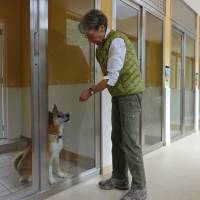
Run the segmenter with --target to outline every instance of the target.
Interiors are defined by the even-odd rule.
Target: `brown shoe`
[[[115,189],[124,190],[128,190],[129,188],[129,183],[126,179],[126,181],[122,181],[114,178],[109,178],[109,179],[102,181],[99,182],[99,187],[104,190],[110,190]]]

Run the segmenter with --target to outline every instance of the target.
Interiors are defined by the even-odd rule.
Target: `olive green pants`
[[[140,144],[141,124],[141,110],[142,94],[135,94],[131,95],[123,96],[118,96],[112,97],[112,137],[111,135],[112,143],[112,158],[113,170],[112,177],[121,180],[128,180],[128,168],[132,176],[132,183],[138,189],[142,189],[146,187],[146,182],[144,169],[142,149]]]

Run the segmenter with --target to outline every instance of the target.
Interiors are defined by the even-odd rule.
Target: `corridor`
[[[160,149],[154,152],[150,153],[144,157],[145,161],[145,165],[147,177],[148,191],[148,200],[200,200],[200,134],[198,133],[189,136],[183,139],[171,144],[171,145]],[[80,184],[74,187],[49,198],[48,200],[111,200],[120,200],[124,193],[120,191],[116,190],[110,191],[101,191],[97,186],[98,181],[106,177],[98,177]]]

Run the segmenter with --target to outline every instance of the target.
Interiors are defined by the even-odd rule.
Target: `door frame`
[[[182,59],[181,74],[181,107],[182,111],[181,116],[181,132],[179,136],[172,138],[171,138],[171,142],[174,142],[185,137],[194,133],[195,131],[195,89],[193,90],[193,94],[194,100],[193,98],[194,112],[194,120],[193,122],[194,126],[192,130],[187,132],[186,133],[184,129],[185,121],[185,68],[186,62],[185,64],[186,50],[186,37],[189,37],[195,41],[196,41],[195,35],[188,31],[184,28],[174,21],[172,21],[172,31],[176,31],[177,33],[181,34],[182,38],[182,56],[181,61]],[[195,80],[193,80],[194,82],[195,85]],[[195,44],[195,48],[196,50],[196,46]],[[171,102],[171,97],[170,100]],[[171,137],[171,133],[170,136]],[[170,123],[171,125],[171,122]],[[171,128],[170,129],[171,131]]]
[[[5,98],[4,91],[5,93],[4,82],[4,73],[5,57],[5,27],[4,23],[0,21],[0,31],[2,31],[2,33],[0,33],[1,34],[0,37],[2,37],[2,46],[0,48],[2,48],[2,56],[1,54],[2,60],[0,64],[0,83],[1,81],[0,85],[1,89],[0,90],[1,106],[0,104],[1,110],[2,112],[0,113],[1,117],[0,118],[2,127],[0,127],[0,139],[4,139],[5,137],[5,132],[6,134],[5,127]]]
[[[4,200],[7,198],[10,200],[25,199],[29,198],[29,197],[34,195],[40,191],[39,176],[40,176],[39,167],[39,144],[38,123],[37,118],[38,120],[38,95],[37,91],[38,87],[38,71],[35,67],[34,63],[33,38],[35,30],[35,25],[37,17],[37,1],[39,0],[28,0],[30,4],[30,8],[29,6],[30,12],[30,50],[31,56],[30,54],[31,62],[31,88],[30,86],[31,94],[31,118],[32,120],[31,125],[32,145],[32,160],[35,162],[32,162],[32,182],[31,186],[20,190],[10,195],[0,197],[0,200]]]
[[[183,130],[184,114],[184,61],[185,63],[184,58],[184,33],[180,30],[174,26],[172,26],[171,32],[171,36],[173,32],[175,32],[181,36],[181,61],[180,78],[179,76],[180,84],[180,135],[172,138],[170,134],[170,137],[172,141],[176,138],[181,136],[183,134]],[[171,101],[171,94],[170,96],[170,103]],[[170,128],[170,132],[171,134],[171,126]],[[170,127],[171,125],[171,120],[170,121]],[[171,44],[172,42],[172,37],[171,39]],[[172,54],[172,50],[171,48],[171,52]],[[169,118],[171,119],[171,117]],[[171,91],[171,88],[170,89]],[[170,114],[171,116],[171,113]]]
[[[55,193],[66,189],[76,184],[86,180],[91,177],[96,176],[100,174],[101,161],[100,148],[101,144],[100,115],[100,94],[95,95],[95,133],[95,168],[89,170],[71,179],[66,179],[51,186],[49,183],[48,166],[47,152],[48,126],[48,64],[48,0],[38,0],[38,11],[37,30],[35,34],[35,40],[34,45],[36,50],[35,57],[35,68],[37,68],[39,87],[37,88],[38,96],[38,105],[39,109],[38,112],[39,136],[40,156],[39,154],[40,162],[40,188],[42,193],[37,195],[40,197],[46,197]],[[94,0],[94,8],[100,8],[100,0]],[[95,63],[95,59],[93,61],[95,69],[95,83],[98,77]]]
[[[165,81],[164,77],[165,77],[164,73],[165,59],[165,39],[164,41],[165,35],[165,19],[164,15],[159,12],[153,8],[151,7],[144,7],[146,6],[142,7],[142,21],[141,26],[142,34],[141,32],[142,38],[141,52],[142,56],[142,76],[145,81],[146,73],[146,62],[145,64],[146,55],[146,13],[148,13],[152,15],[158,19],[162,21],[163,29],[162,28],[163,48],[163,52],[162,57],[163,55],[162,71],[162,83],[161,88],[162,92],[161,113],[162,118],[161,119],[161,141],[149,147],[143,149],[144,154],[146,154],[155,150],[162,147],[163,146],[165,141],[164,141],[166,133],[165,132],[166,120],[165,115],[166,117],[165,102],[166,94],[165,89],[165,85],[164,81]],[[144,144],[144,134],[142,134],[142,144]]]
[[[150,6],[149,6],[144,3],[136,1],[138,0],[133,1],[127,0],[119,0],[122,2],[133,8],[138,10],[139,14],[138,19],[138,58],[140,65],[142,73],[142,78],[145,79],[145,48],[146,50],[145,43],[145,37],[146,31],[145,33],[146,17],[146,12],[150,13],[151,14],[159,19],[163,22],[163,67],[163,76],[164,77],[165,52],[164,53],[165,42],[164,37],[165,39],[165,26],[164,15]],[[162,99],[162,120],[161,124],[162,128],[161,133],[162,141],[158,143],[147,148],[142,149],[144,154],[145,154],[159,148],[163,146],[164,142],[165,130],[165,110],[164,97],[165,99],[164,90],[164,78],[162,79],[162,85],[163,96]],[[116,10],[117,12],[116,5],[116,1],[118,0],[114,0],[112,1],[113,5],[113,21],[114,27],[112,28],[116,29]],[[144,134],[140,135],[140,140],[141,144],[144,144]],[[142,127],[142,120],[141,122],[141,129]]]

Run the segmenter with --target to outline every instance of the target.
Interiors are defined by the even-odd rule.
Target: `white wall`
[[[6,128],[5,126],[6,132],[6,137],[9,139],[19,138],[22,133],[22,114],[21,116],[22,110],[22,102],[21,104],[22,98],[21,100],[22,89],[13,87],[14,88],[8,87],[10,88],[5,88],[5,118]]]
[[[102,167],[104,167],[108,166],[112,164],[112,160],[111,151],[112,146],[111,141],[111,129],[112,131],[111,122],[111,108],[112,106],[111,101],[111,97],[108,91],[109,90],[102,91],[101,113],[102,112],[101,116],[102,126],[102,163]]]
[[[29,138],[31,138],[31,105],[30,88],[28,88],[22,87],[24,88],[16,87],[8,87],[10,88],[5,88],[5,116],[5,121],[6,137],[9,139],[14,139],[18,138],[23,135]]]
[[[56,104],[59,110],[65,113],[70,113],[70,122],[64,125],[64,149],[71,152],[88,157],[93,158],[95,157],[95,144],[94,115],[95,108],[94,97],[91,98],[86,102],[79,103],[79,97],[82,91],[91,86],[88,84],[84,84],[78,85],[63,85],[49,86],[49,110],[52,110],[54,104]]]
[[[95,158],[95,132],[94,128],[95,122],[94,113],[95,109],[94,98],[91,98],[88,102],[80,103],[79,100],[80,93],[85,89],[90,86],[87,84],[83,84],[81,85],[65,85],[49,86],[49,110],[52,110],[54,104],[57,104],[59,110],[60,110],[64,113],[70,113],[71,118],[70,122],[65,124],[64,129],[64,149],[71,152],[91,158]],[[31,138],[31,103],[30,88],[6,88],[6,109],[5,111],[7,115],[6,120],[6,131],[8,139],[13,139],[18,138],[22,135]]]

